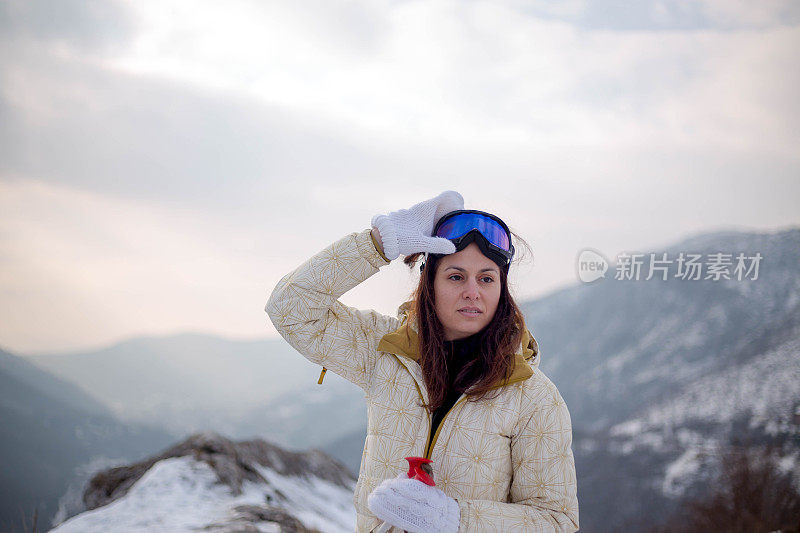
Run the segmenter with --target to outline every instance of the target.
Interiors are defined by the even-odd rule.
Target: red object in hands
[[[430,466],[431,460],[423,457],[405,457],[409,464],[408,477],[412,479],[416,479],[430,486],[436,486],[432,476],[432,467]]]

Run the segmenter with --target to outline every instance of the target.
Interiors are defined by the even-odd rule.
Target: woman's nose
[[[477,282],[473,280],[467,282],[466,286],[464,287],[464,291],[463,296],[467,299],[474,300],[478,298],[479,294]]]

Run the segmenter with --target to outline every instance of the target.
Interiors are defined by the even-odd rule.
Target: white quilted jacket
[[[368,428],[354,500],[357,513],[357,531],[369,532],[381,522],[367,508],[367,496],[380,482],[407,470],[406,456],[425,456],[431,458],[436,486],[458,501],[461,514],[459,531],[576,531],[578,527],[578,506],[569,411],[554,384],[538,369],[539,358],[537,342],[527,333],[516,355],[514,372],[495,399],[473,402],[462,396],[444,418],[427,450],[432,418],[421,405],[428,397],[418,360],[418,339],[413,324],[409,324],[402,313],[400,319],[344,306],[337,298],[388,264],[375,247],[368,230],[341,238],[282,279],[276,286],[265,308],[280,334],[306,358],[346,378],[365,390],[368,409]]]

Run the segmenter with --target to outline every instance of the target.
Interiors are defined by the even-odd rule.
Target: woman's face
[[[443,257],[439,260],[434,280],[435,311],[443,327],[445,340],[454,340],[466,337],[478,332],[488,325],[493,318],[497,308],[501,292],[501,282],[499,266],[483,254],[475,243],[471,243],[461,251]]]

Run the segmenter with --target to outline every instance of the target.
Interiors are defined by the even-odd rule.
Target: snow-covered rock
[[[283,450],[262,440],[234,442],[213,433],[195,435],[159,455],[136,464],[99,472],[91,480],[84,493],[87,510],[61,523],[53,531],[59,533],[156,532],[175,533],[203,530],[212,532],[249,531],[255,532],[306,531],[342,532],[355,530],[355,515],[352,500],[355,481],[345,468],[320,452],[295,453]]]

